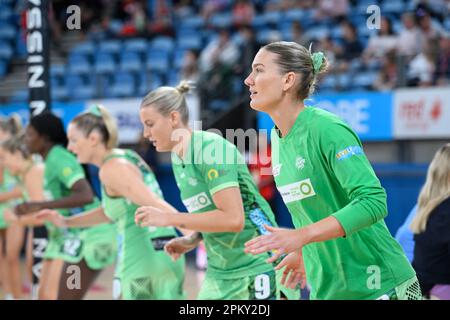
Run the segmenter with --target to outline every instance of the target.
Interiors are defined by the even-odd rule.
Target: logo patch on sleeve
[[[361,147],[359,146],[350,146],[338,152],[336,155],[337,160],[340,161],[351,157],[355,155],[363,154],[363,151]]]

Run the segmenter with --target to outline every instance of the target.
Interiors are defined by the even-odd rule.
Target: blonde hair
[[[186,124],[189,120],[189,113],[186,101],[185,96],[193,87],[192,83],[184,80],[179,83],[179,86],[174,87],[163,86],[156,89],[147,94],[143,99],[141,103],[141,108],[144,108],[150,106],[154,107],[160,113],[165,116],[168,116],[171,112],[176,111],[181,114],[182,121]]]
[[[32,154],[31,153],[28,149],[25,143],[25,132],[23,131],[8,139],[1,144],[1,147],[6,151],[12,154],[16,152],[20,152],[23,158],[27,160],[31,159],[32,158]]]
[[[418,200],[418,211],[411,224],[410,227],[413,232],[417,234],[425,231],[428,219],[431,213],[439,204],[450,196],[450,143],[447,143],[438,150],[433,159],[428,169],[426,181],[420,192]]]
[[[282,74],[293,72],[301,76],[296,89],[298,99],[303,100],[313,94],[318,75],[327,71],[328,67],[328,61],[322,52],[314,53],[311,52],[311,46],[309,50],[303,46],[294,42],[278,41],[266,45],[261,48],[268,51],[279,55],[275,61],[279,68]],[[315,65],[314,59],[316,54],[321,54],[316,57],[321,60]]]
[[[9,117],[5,118],[0,118],[0,129],[8,133],[13,136],[19,133],[19,132],[22,128],[22,124],[21,117],[16,113],[12,113]]]
[[[100,133],[103,142],[108,149],[111,149],[117,146],[118,140],[118,132],[117,125],[114,119],[105,107],[101,105],[93,105],[87,111],[80,114],[74,118],[71,122],[87,136],[95,130]]]

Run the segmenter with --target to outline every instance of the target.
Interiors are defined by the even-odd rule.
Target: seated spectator
[[[450,84],[450,36],[444,36],[439,39],[439,44],[437,61],[436,65],[435,80],[436,85],[442,86]]]
[[[253,5],[251,1],[247,0],[237,0],[232,9],[232,13],[233,21],[234,25],[237,27],[244,25],[249,25],[253,19],[255,12],[254,6]]]
[[[411,224],[411,229],[414,233],[415,246],[413,264],[424,296],[429,298],[432,295],[438,295],[437,298],[442,299],[450,299],[450,188],[450,142],[439,149],[435,155],[429,167],[425,183],[420,192],[418,202],[418,211]]]
[[[397,46],[397,50],[398,54],[403,56],[412,58],[420,52],[423,40],[423,36],[421,31],[416,24],[414,16],[412,13],[407,12],[402,15],[402,20],[403,26],[398,36]]]
[[[384,58],[383,57],[383,62],[382,67],[374,84],[374,89],[381,91],[390,90],[394,89],[397,85],[397,78],[398,74],[397,61],[395,50],[390,50],[392,51],[387,52]]]
[[[200,68],[199,91],[201,107],[202,110],[208,110],[211,102],[214,100],[228,101],[232,95],[233,85],[232,81],[233,79],[235,65],[239,57],[239,52],[237,46],[230,39],[229,32],[224,29],[220,31],[218,39],[212,41],[202,52],[200,56]]]
[[[433,23],[432,19],[429,13],[426,11],[422,9],[418,9],[416,12],[416,18],[418,22],[419,27],[424,36],[424,41],[426,42],[432,40],[434,40],[443,35],[445,35],[445,32],[442,27],[438,24]]]
[[[198,82],[199,78],[198,58],[199,54],[196,50],[190,49],[192,50],[187,50],[185,54],[180,72],[180,79],[191,81],[191,82],[196,83]]]
[[[201,9],[201,13],[206,22],[207,21],[208,21],[212,15],[216,14],[215,13],[225,9],[230,4],[230,0],[206,0],[203,2],[203,6]]]
[[[220,63],[226,66],[230,66],[236,63],[239,56],[238,48],[237,48],[236,44],[231,41],[229,32],[225,29],[222,29],[219,33],[218,38],[211,41],[201,53],[200,56],[200,68],[201,72],[207,72],[211,70],[214,64]]]
[[[348,21],[343,21],[340,25],[342,30],[343,38],[341,45],[337,46],[336,51],[337,64],[338,64],[337,68],[344,71],[348,69],[348,64],[354,59],[360,57],[363,50],[363,47],[361,43],[358,39],[357,31],[354,25]]]
[[[342,20],[349,12],[349,4],[348,0],[319,0],[316,6],[317,8],[314,15],[317,20],[323,20],[328,18],[332,18],[338,21]]]
[[[309,47],[311,40],[305,33],[303,28],[300,22],[298,21],[293,21],[291,27],[292,37],[291,41],[295,42],[307,48]],[[328,60],[328,55],[327,58]]]
[[[367,62],[372,59],[381,59],[387,52],[392,50],[396,48],[398,44],[398,38],[395,34],[393,30],[391,21],[387,16],[382,16],[381,21],[380,29],[378,34],[372,37],[371,37],[365,50],[364,51],[364,60]]]
[[[240,56],[236,65],[235,72],[238,75],[243,79],[246,78],[251,68],[253,61],[253,59],[259,49],[259,47],[256,41],[254,32],[252,28],[248,26],[243,26],[238,31],[240,35],[242,40],[240,43],[239,48]]]
[[[433,41],[426,42],[422,52],[420,54],[413,58],[409,65],[408,74],[407,73],[408,81],[408,86],[421,86],[423,87],[432,85],[433,80],[433,76],[436,69],[435,62],[435,42]]]

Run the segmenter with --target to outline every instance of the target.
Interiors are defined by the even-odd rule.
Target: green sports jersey
[[[220,232],[214,233],[202,232],[207,253],[208,265],[207,273],[217,279],[234,279],[271,271],[274,267],[264,261],[269,257],[267,253],[255,256],[244,253],[244,243],[265,232],[263,224],[276,225],[274,216],[268,204],[259,193],[257,188],[243,158],[237,149],[235,145],[215,134],[202,131],[194,131],[192,135],[188,150],[181,160],[176,154],[172,152],[172,166],[174,174],[184,205],[190,213],[200,213],[217,209],[214,204],[212,196],[218,191],[231,187],[238,187],[242,196],[245,214],[245,222],[244,229],[239,233],[227,232]]]
[[[102,185],[102,202],[105,213],[112,221],[116,223],[120,239],[119,243],[118,268],[116,276],[122,281],[127,283],[135,279],[165,278],[171,281],[170,279],[184,279],[184,257],[176,261],[178,262],[172,262],[171,258],[164,252],[163,248],[165,243],[176,236],[175,228],[169,227],[156,227],[145,228],[137,226],[134,219],[136,209],[138,205],[123,197],[113,197],[108,195],[104,187]],[[132,150],[127,150],[115,149],[111,155],[105,159],[104,163],[114,158],[119,158],[124,159],[139,168],[145,183],[156,195],[163,197],[158,183],[152,171],[140,156]],[[177,297],[175,291],[173,297]],[[139,280],[140,283],[147,281]]]
[[[273,173],[277,187],[292,216],[296,228],[304,227],[333,215],[339,221],[346,233],[345,237],[307,245],[303,250],[307,278],[312,288],[311,299],[374,299],[409,279],[413,278],[415,273],[400,246],[390,234],[383,219],[387,213],[386,194],[365,155],[359,138],[346,124],[333,114],[318,108],[308,107],[299,115],[289,133],[281,139],[277,129],[272,129],[272,159]]]
[[[17,184],[17,179],[16,179],[11,175],[7,169],[3,169],[3,181],[0,185],[0,193],[2,193],[12,191]],[[13,201],[8,201],[0,203],[0,229],[5,229],[8,225],[7,223],[4,219],[4,211],[6,208],[10,208],[16,204],[16,200],[11,200]]]
[[[72,263],[78,263],[83,257],[91,269],[100,269],[112,263],[116,255],[117,248],[116,239],[116,231],[114,226],[109,224],[87,228],[58,228],[50,223],[45,223],[48,230],[48,243],[44,257],[47,259],[60,259]],[[47,200],[59,199],[71,195],[71,189],[76,182],[86,178],[83,169],[76,159],[74,155],[60,145],[55,145],[49,152],[45,160],[44,183],[44,195]],[[63,209],[57,209],[63,216],[69,216],[73,215],[96,208],[102,204],[95,196],[94,201],[81,208]]]

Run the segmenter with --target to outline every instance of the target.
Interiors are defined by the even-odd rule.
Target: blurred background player
[[[146,163],[133,151],[129,150],[115,149],[118,131],[113,119],[104,107],[95,105],[87,112],[80,114],[72,120],[68,130],[69,149],[76,154],[80,163],[92,163],[100,168],[99,176],[102,184],[102,206],[73,217],[66,217],[53,210],[44,210],[39,215],[58,226],[77,227],[88,227],[98,225],[106,225],[112,221],[117,225],[120,238],[120,250],[118,258],[118,272],[115,276],[119,279],[122,298],[128,300],[153,299],[183,299],[184,295],[183,283],[184,279],[184,258],[174,263],[163,251],[165,243],[176,236],[175,230],[169,227],[155,228],[141,228],[134,223],[134,214],[139,205],[150,205],[174,211],[173,207],[163,200],[161,191],[153,173]]]

